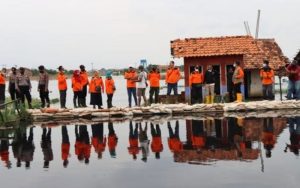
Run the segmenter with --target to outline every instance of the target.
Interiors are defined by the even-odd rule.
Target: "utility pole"
[[[261,12],[259,8],[257,16],[256,30],[255,39],[257,39],[258,38],[259,30],[260,16],[260,12]]]

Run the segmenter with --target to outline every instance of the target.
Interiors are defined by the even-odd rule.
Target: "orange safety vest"
[[[129,142],[128,153],[134,155],[139,153],[138,140],[139,139],[131,139],[130,137]]]
[[[191,73],[189,78],[189,82],[190,86],[193,84],[199,84],[203,83],[203,74],[198,72],[195,72],[195,71]]]
[[[73,91],[82,91],[83,87],[82,82],[81,84],[81,79],[78,80],[73,77],[72,79],[72,83]]]
[[[89,85],[89,89],[90,93],[97,93],[96,88],[97,87],[101,87],[101,90],[104,91],[104,86],[103,81],[101,77],[97,78],[95,78],[93,77]]]
[[[0,83],[1,85],[5,85],[5,80],[6,82],[5,77],[6,76],[1,73],[0,74]]]
[[[268,85],[273,84],[274,80],[274,71],[272,69],[269,71],[264,71],[262,68],[260,71],[260,76],[262,80],[262,84],[264,85]]]
[[[177,138],[169,138],[168,141],[169,149],[173,152],[178,152],[182,150],[183,149],[183,145],[179,139]]]
[[[179,81],[181,76],[180,73],[179,69],[177,68],[170,68],[167,70],[166,77],[166,82],[169,83],[173,84],[178,82]]]
[[[57,77],[58,83],[58,88],[60,91],[65,90],[67,90],[67,81],[66,80],[67,78],[64,73],[58,73]]]
[[[150,71],[150,73],[148,75],[148,79],[150,82],[150,87],[160,87],[160,72],[156,71]]]
[[[117,145],[117,139],[116,135],[110,135],[108,138],[108,145],[109,151],[111,151],[115,149]]]
[[[113,94],[115,90],[115,86],[114,81],[113,79],[106,79],[105,82],[105,90],[107,94]]]
[[[163,150],[163,146],[161,137],[155,136],[157,137],[153,137],[151,145],[151,148],[152,152],[161,152]]]
[[[192,136],[192,145],[196,148],[201,148],[205,146],[205,140],[203,136]]]
[[[127,79],[127,88],[135,88],[136,86],[136,82],[129,79],[135,79],[137,77],[137,73],[134,71],[128,71],[126,72],[125,73],[124,78]]]
[[[103,138],[103,142],[102,140],[101,143],[98,137],[92,137],[92,144],[94,148],[96,153],[105,151],[106,143],[106,138]]]
[[[237,66],[234,71],[232,80],[234,84],[242,83],[244,78],[244,72],[240,66]]]
[[[82,79],[82,83],[84,87],[86,85],[89,84],[88,74],[85,70],[85,72],[83,72],[81,70],[80,75]]]
[[[62,159],[63,160],[67,160],[69,156],[70,146],[70,144],[68,143],[62,143],[61,146],[61,151],[62,157],[61,155]]]
[[[275,133],[269,132],[263,132],[263,137],[262,141],[264,144],[265,145],[270,145],[274,146],[276,142],[276,138],[274,134]]]

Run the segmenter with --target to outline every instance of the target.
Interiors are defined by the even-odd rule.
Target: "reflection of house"
[[[282,68],[288,60],[283,54],[280,48],[274,39],[255,39],[250,36],[231,36],[229,37],[194,38],[185,39],[181,40],[179,39],[171,41],[171,54],[177,58],[184,58],[184,67],[185,75],[189,75],[195,66],[199,66],[201,70],[205,71],[208,65],[212,65],[217,74],[216,81],[216,86],[215,90],[217,95],[218,94],[224,95],[227,91],[227,73],[235,61],[240,61],[242,66],[245,70],[245,83],[243,91],[246,97],[254,97],[262,95],[261,82],[259,75],[259,69],[261,68],[263,60],[266,59],[270,61],[270,66],[277,70]],[[185,76],[186,95],[187,99],[189,98],[188,77]]]
[[[264,123],[266,119],[256,119],[252,118],[246,119],[229,118],[225,119],[218,119],[196,120],[186,120],[187,139],[186,144],[184,144],[183,150],[174,154],[174,160],[177,162],[187,162],[198,163],[219,160],[254,160],[259,157],[260,149],[254,147],[253,142],[261,142],[263,133],[265,130],[264,126],[266,126]],[[282,118],[267,118],[273,120],[274,123],[270,125],[272,128],[275,140],[286,126],[286,120]],[[202,142],[195,143],[195,137],[201,138]]]

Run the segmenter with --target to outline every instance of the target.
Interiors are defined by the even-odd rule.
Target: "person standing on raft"
[[[137,73],[136,72],[132,66],[130,66],[128,70],[128,71],[125,72],[124,77],[127,81],[127,89],[128,97],[129,107],[132,107],[132,96],[133,96],[136,107],[137,105],[136,87],[136,83],[135,81],[137,77]]]
[[[49,78],[48,74],[45,70],[45,67],[42,65],[38,67],[39,71],[39,75],[38,90],[40,95],[41,103],[42,103],[41,108],[45,108],[45,107],[49,108],[50,106],[49,91],[48,86],[49,82]],[[47,102],[47,106],[46,104]]]
[[[86,102],[87,91],[87,87],[89,83],[88,74],[86,70],[85,71],[85,67],[84,65],[80,65],[80,74],[82,81],[83,88],[82,89],[82,93],[81,97],[79,101],[80,101],[80,106],[83,107],[87,107]]]
[[[111,75],[111,73],[107,73],[106,76],[105,85],[105,89],[107,96],[107,106],[108,108],[112,108],[113,107],[112,102],[113,96],[116,89],[114,81]]]
[[[234,91],[236,95],[236,102],[242,102],[241,83],[242,85],[244,78],[244,72],[240,66],[240,62],[238,61],[234,63],[235,70],[234,71],[232,80],[234,85]]]
[[[149,100],[150,104],[152,104],[153,102],[153,94],[154,96],[154,103],[157,103],[159,102],[158,96],[159,98],[160,82],[160,77],[161,79],[160,73],[157,67],[155,66],[154,66],[148,75],[148,79],[150,83]]]
[[[139,66],[139,73],[138,77],[136,81],[137,83],[137,90],[138,102],[138,106],[141,106],[141,101],[143,97],[145,107],[147,104],[147,99],[145,94],[146,92],[146,88],[148,87],[147,78],[147,73],[145,71],[143,66]]]
[[[60,96],[60,107],[62,108],[66,108],[66,101],[67,87],[67,83],[66,79],[67,79],[66,75],[64,73],[64,68],[61,66],[58,67],[59,72],[57,76],[58,83],[58,87]]]
[[[11,69],[11,73],[9,75],[9,88],[8,88],[11,98],[11,100],[15,100],[20,97],[18,97],[18,92],[17,94],[15,83],[16,83],[17,71],[15,67],[12,67]]]
[[[266,100],[274,100],[273,88],[274,78],[274,73],[273,69],[269,67],[269,62],[270,61],[264,60],[263,64],[263,68],[260,71],[260,76],[262,81],[263,93],[263,99]]]
[[[82,79],[80,75],[80,71],[79,70],[75,70],[73,73],[72,80],[72,86],[74,95],[73,98],[73,102],[74,108],[82,107],[80,101],[82,93],[83,86],[82,81]],[[78,106],[77,104],[78,102]]]
[[[300,66],[297,61],[298,60],[294,60],[286,67],[286,71],[288,75],[289,80],[288,85],[287,99],[289,100],[294,99],[299,100],[300,98]]]
[[[29,76],[25,75],[25,68],[21,67],[20,68],[20,73],[16,78],[16,89],[21,100],[24,106],[25,104],[25,95],[28,103],[28,107],[31,109],[32,109],[32,105],[31,104],[32,100],[30,92],[32,87],[31,84]]]
[[[165,81],[167,85],[167,96],[170,96],[173,89],[174,92],[174,95],[178,95],[178,81],[180,80],[181,76],[179,68],[175,67],[175,65],[174,61],[171,61],[169,65],[169,67],[166,74],[166,79]]]
[[[5,91],[6,83],[5,85],[6,80],[5,77],[5,73],[4,71],[0,71],[0,105],[1,105],[5,103]],[[2,107],[2,106],[0,107],[1,109]]]
[[[214,101],[214,97],[215,91],[214,93],[215,85],[215,74],[214,70],[213,70],[211,65],[208,65],[207,69],[204,76],[205,90],[205,99],[207,104],[213,103]]]
[[[102,104],[103,106],[102,99],[102,93],[104,93],[104,86],[102,78],[100,77],[98,72],[96,71],[95,71],[90,83],[89,87],[89,91],[91,95],[90,104],[91,106],[92,104],[94,109],[95,109],[97,105],[98,109],[102,109]]]
[[[191,90],[191,104],[202,103],[202,88],[203,78],[203,74],[200,72],[198,67],[195,67],[193,72],[190,74],[189,81],[190,86]]]

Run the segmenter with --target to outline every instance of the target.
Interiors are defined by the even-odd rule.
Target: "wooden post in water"
[[[279,80],[280,94],[280,99],[282,102],[282,88],[281,75],[279,75]]]

